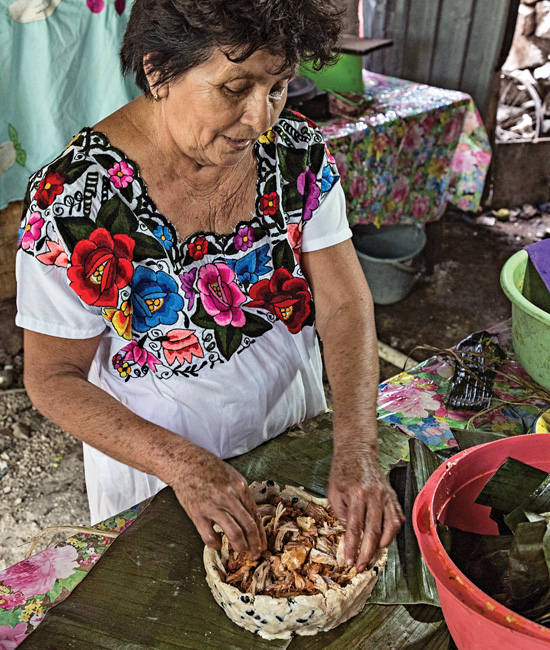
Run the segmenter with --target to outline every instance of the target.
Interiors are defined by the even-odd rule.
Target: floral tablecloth
[[[350,225],[361,223],[389,224],[433,221],[441,217],[448,201],[465,211],[478,211],[491,157],[491,150],[487,134],[478,112],[470,96],[461,92],[447,90],[364,71],[365,93],[370,105],[362,117],[333,120],[320,126],[336,161],[347,199]]]
[[[0,650],[14,650],[40,623],[48,610],[69,595],[112,542],[112,538],[88,534],[75,534],[66,541],[55,545],[0,572]],[[405,432],[422,440],[435,450],[452,450],[456,445],[450,428],[466,428],[469,420],[476,413],[451,411],[444,405],[453,371],[452,365],[441,358],[434,356],[423,363],[380,384],[378,404],[379,419],[396,425]],[[492,328],[489,332],[496,335],[510,359],[495,376],[495,398],[511,404],[480,415],[474,422],[474,427],[512,434],[528,433],[538,413],[550,406],[535,396],[529,397],[524,389],[514,386],[505,375],[511,371],[527,377],[510,352],[511,327],[509,321]],[[137,515],[137,506],[97,525],[97,529],[121,532],[134,521]]]

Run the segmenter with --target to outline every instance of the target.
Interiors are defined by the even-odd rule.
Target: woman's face
[[[252,151],[255,140],[276,122],[285,104],[288,83],[295,71],[288,69],[281,72],[282,59],[259,49],[242,63],[232,63],[222,51],[218,50],[207,62],[193,68],[179,79],[158,89],[160,116],[161,136],[168,146],[175,148],[201,166],[233,166]]]

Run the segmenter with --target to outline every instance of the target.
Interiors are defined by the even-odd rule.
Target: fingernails
[[[366,565],[362,563],[363,564],[361,564],[357,566],[357,570],[358,572],[362,572],[366,569]]]
[[[348,566],[352,566],[354,563],[354,562],[353,558],[349,557],[346,560],[346,562]]]

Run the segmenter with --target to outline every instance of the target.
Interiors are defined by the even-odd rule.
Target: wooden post
[[[0,211],[0,302],[6,300],[15,298],[16,294],[15,267],[15,256],[17,247],[18,233],[22,213],[23,201],[9,203],[5,209]]]

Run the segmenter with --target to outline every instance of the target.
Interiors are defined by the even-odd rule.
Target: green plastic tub
[[[512,303],[512,328],[514,352],[519,362],[528,374],[537,382],[544,387],[550,389],[550,295],[544,283],[533,266],[526,250],[520,250],[507,260],[501,272],[501,285],[504,292]]]

